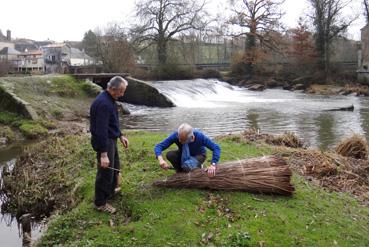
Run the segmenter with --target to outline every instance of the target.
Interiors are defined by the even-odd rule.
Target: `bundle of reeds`
[[[166,179],[166,180],[153,182],[155,186],[166,187],[175,187],[198,188],[224,190],[237,190],[258,193],[273,194],[288,195],[286,196],[292,195],[294,188],[289,181],[292,173],[288,165],[282,158],[275,156],[267,156],[265,157],[240,160],[223,163],[218,165],[215,177],[208,177],[204,169],[196,169],[188,173],[177,173]]]
[[[361,135],[354,134],[354,135],[341,141],[337,147],[336,148],[336,152],[341,155],[347,157],[349,157],[357,159],[367,159],[368,155],[368,145],[366,140],[365,137],[359,136]]]
[[[273,145],[282,146],[293,148],[299,148],[303,147],[303,143],[302,142],[297,136],[297,135],[291,132],[287,132],[281,135],[271,136],[266,139],[266,142]]]

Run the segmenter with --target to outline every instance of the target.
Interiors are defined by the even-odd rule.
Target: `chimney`
[[[7,40],[10,41],[11,41],[11,31],[9,30],[7,30]]]

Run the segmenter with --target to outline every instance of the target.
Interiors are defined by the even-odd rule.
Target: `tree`
[[[233,6],[234,15],[230,18],[230,24],[239,26],[242,30],[241,32],[237,32],[234,36],[245,36],[245,51],[244,60],[247,67],[246,71],[251,74],[253,65],[256,61],[260,52],[259,48],[268,48],[276,51],[278,46],[274,39],[276,32],[281,26],[279,21],[283,14],[280,9],[281,4],[283,4],[285,0],[256,0],[252,1],[246,0],[230,0],[230,2]]]
[[[301,17],[298,22],[298,24],[297,28],[293,29],[292,32],[292,49],[290,53],[292,55],[293,61],[294,59],[293,64],[297,66],[298,68],[301,67],[305,67],[305,69],[307,65],[311,65],[315,59],[316,55],[315,52],[315,48],[313,44],[313,40],[312,33],[309,31],[307,26],[302,19]]]
[[[331,45],[334,39],[338,37],[343,34],[354,20],[354,18],[348,19],[343,18],[342,13],[343,9],[347,6],[350,1],[348,0],[307,0],[313,9],[313,13],[311,17],[313,24],[315,28],[315,44],[318,57],[319,61],[318,62],[320,68],[325,71],[326,80],[329,81],[330,79],[330,61]]]
[[[368,23],[369,25],[369,0],[363,0],[364,8],[364,13],[367,25]]]
[[[103,31],[96,31],[95,33],[97,41],[97,57],[103,64],[104,71],[111,72],[128,72],[135,67],[135,60],[131,43],[129,42],[127,34],[117,25],[114,25],[107,28]]]
[[[82,41],[82,46],[87,55],[91,56],[91,57],[96,59],[99,57],[98,52],[98,38],[94,32],[90,30],[84,34],[84,37]]]
[[[167,52],[168,44],[176,35],[195,29],[203,29],[207,23],[204,21],[206,14],[204,7],[205,3],[198,4],[196,0],[140,0],[136,5],[136,16],[141,24],[137,25],[133,28],[134,38],[135,42],[146,48],[149,46],[154,44],[156,48],[159,65],[165,65],[167,61],[168,56]]]

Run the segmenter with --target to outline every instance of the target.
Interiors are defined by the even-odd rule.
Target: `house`
[[[18,56],[20,53],[20,52],[10,47],[4,47],[4,48],[0,50],[0,61],[2,64],[6,64],[6,71],[2,73],[8,73],[12,71],[16,70],[17,66],[19,61]]]
[[[18,56],[20,53],[20,52],[13,48],[9,47],[5,47],[0,50],[0,60],[11,61],[13,61],[18,60]]]
[[[74,67],[77,66],[88,66],[94,64],[94,60],[84,52],[80,50],[75,48],[71,48],[70,52],[70,66]]]
[[[43,74],[44,72],[44,58],[42,50],[38,50],[28,51],[26,50],[25,52],[21,52],[18,56],[17,72],[35,74]]]
[[[67,73],[80,71],[83,68],[87,68],[92,67],[95,63],[94,59],[93,59],[84,52],[76,48],[71,47],[68,43],[57,43],[48,45],[41,47],[44,55],[44,71],[46,74],[51,73]]]
[[[1,50],[6,47],[13,48],[14,50],[15,46],[13,42],[12,43],[11,35],[11,31],[9,30],[7,30],[7,36],[4,36],[1,31],[0,29],[0,50]]]
[[[62,73],[64,74],[69,72],[70,60],[71,47],[63,43],[53,43],[55,44],[50,44],[42,47],[43,55],[44,55],[45,71],[43,71],[47,74],[54,73]]]
[[[358,69],[357,71],[358,81],[362,83],[369,84],[369,25],[367,25],[361,29],[361,50],[359,50],[358,57]]]

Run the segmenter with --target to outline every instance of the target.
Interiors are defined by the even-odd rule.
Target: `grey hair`
[[[114,89],[119,88],[119,87],[122,83],[126,86],[128,86],[128,83],[123,77],[119,76],[114,76],[114,77],[110,79],[110,80],[107,84],[107,88],[110,89]]]
[[[190,125],[186,123],[181,124],[178,128],[178,134],[184,133],[188,136],[186,137],[189,137],[193,135],[193,127]]]

